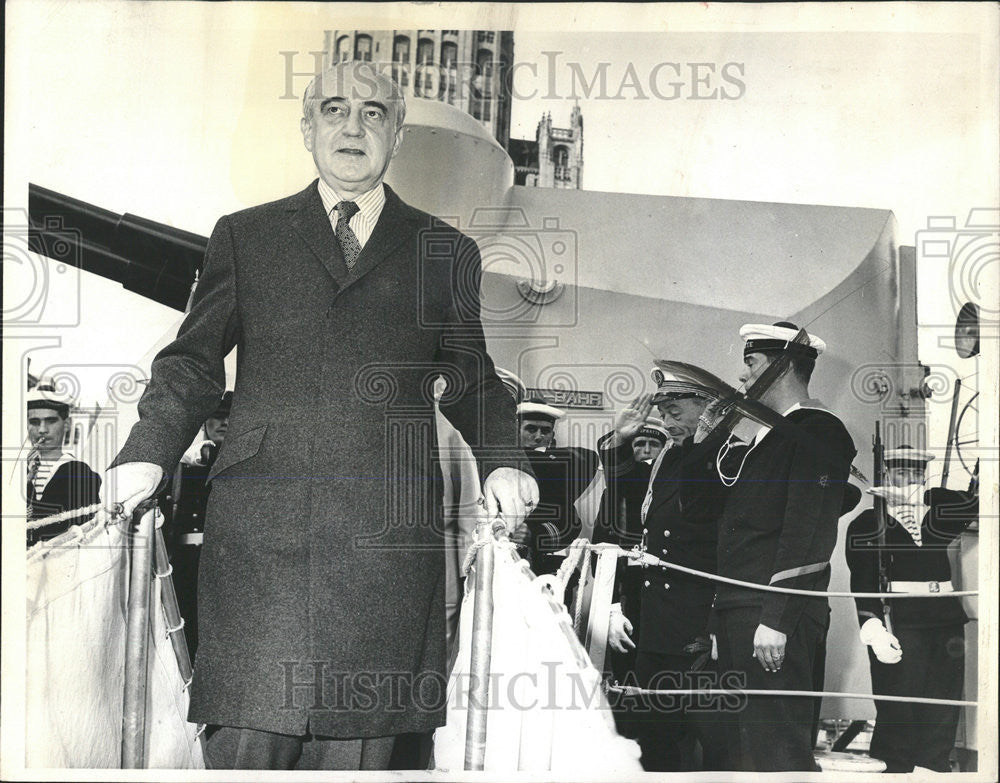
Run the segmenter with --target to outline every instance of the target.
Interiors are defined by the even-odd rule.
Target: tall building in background
[[[370,61],[389,64],[390,73],[407,95],[445,102],[465,112],[481,123],[506,150],[509,142],[511,111],[510,90],[504,88],[513,59],[513,35],[511,31],[483,30],[326,30],[324,47],[330,63],[351,60]]]
[[[533,187],[548,187],[582,189],[583,159],[583,119],[579,106],[575,105],[571,111],[569,128],[553,128],[550,112],[544,114],[538,124],[534,141],[527,139],[511,139],[508,150],[515,165],[515,184]]]

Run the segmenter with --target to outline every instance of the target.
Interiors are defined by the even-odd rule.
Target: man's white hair
[[[312,122],[313,107],[320,99],[316,97],[317,84],[336,79],[345,69],[350,68],[354,70],[363,69],[370,72],[370,78],[374,81],[380,82],[387,88],[389,95],[389,100],[395,108],[396,132],[401,128],[404,122],[406,111],[405,95],[397,83],[374,64],[368,61],[349,60],[336,63],[315,76],[306,88],[303,98],[303,115],[307,122]]]

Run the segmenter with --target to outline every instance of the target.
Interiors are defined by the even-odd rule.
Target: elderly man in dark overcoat
[[[216,768],[385,769],[397,734],[432,730],[445,722],[445,565],[440,506],[440,473],[434,461],[433,380],[443,375],[449,384],[439,406],[470,444],[485,478],[482,505],[513,529],[538,498],[533,476],[519,470],[514,406],[487,353],[479,315],[480,256],[474,241],[400,200],[381,180],[401,141],[405,107],[400,89],[368,63],[339,63],[316,77],[305,93],[301,131],[321,177],[296,195],[221,218],[213,232],[191,311],[174,341],[155,357],[148,387],[139,404],[140,417],[110,472],[105,504],[121,503],[125,514],[156,491],[164,472],[170,472],[225,388],[224,356],[238,347],[237,374],[227,437],[208,478],[213,484],[207,512],[199,591],[200,639],[191,693],[189,720],[222,726],[209,741],[207,761]]]

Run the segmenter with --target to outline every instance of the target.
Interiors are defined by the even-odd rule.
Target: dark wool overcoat
[[[445,650],[444,613],[445,565],[440,506],[440,470],[435,460],[433,385],[440,374],[449,382],[440,407],[474,450],[485,478],[494,467],[519,465],[514,407],[487,354],[479,314],[480,255],[473,240],[402,202],[387,186],[385,207],[352,272],[348,271],[315,183],[295,196],[223,217],[214,229],[192,308],[175,339],[153,361],[150,383],[139,404],[140,419],[115,462],[153,461],[169,475],[224,391],[224,356],[238,346],[237,375],[227,438],[212,469],[199,588],[199,645],[194,672],[189,720],[299,735],[306,732],[340,738],[378,736],[431,729],[444,723]]]

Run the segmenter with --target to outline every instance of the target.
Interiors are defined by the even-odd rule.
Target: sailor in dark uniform
[[[165,517],[164,529],[173,570],[172,575],[180,612],[183,619],[185,636],[192,658],[198,646],[198,623],[197,602],[198,572],[204,533],[205,514],[211,487],[206,480],[226,435],[233,393],[227,390],[221,399],[218,408],[205,422],[200,436],[185,453],[174,475],[174,479],[158,500]]]
[[[730,487],[719,523],[718,568],[721,576],[759,584],[819,591],[827,590],[832,555],[847,494],[847,479],[856,449],[843,423],[819,401],[809,397],[808,384],[817,357],[825,348],[823,341],[811,335],[805,344],[794,342],[799,328],[786,322],[773,325],[746,325],[739,332],[746,341],[741,381],[749,387],[774,361],[787,352],[790,364],[759,400],[785,418],[774,428],[760,427],[734,468],[720,470],[721,480]],[[716,592],[714,626],[718,633],[719,670],[739,673],[748,689],[813,690],[821,680],[829,615],[828,599],[756,590],[719,582]],[[802,697],[750,696],[744,708],[728,716],[729,744],[737,769],[752,771],[815,771],[814,699]],[[719,451],[720,463],[732,446],[728,442]]]
[[[28,521],[37,520],[95,504],[99,499],[101,479],[88,465],[62,449],[68,426],[71,401],[54,391],[35,388],[27,397],[27,426],[32,448],[27,457],[27,482],[26,489]],[[63,520],[27,531],[27,546],[54,538],[69,529],[90,519],[93,513]]]
[[[637,409],[644,401],[640,397],[617,416],[613,430],[598,441],[606,484],[601,524],[595,527],[593,543],[612,543],[628,550],[639,545],[642,539],[641,508],[646,495],[653,463],[672,440],[661,418],[651,415],[644,417]],[[624,559],[620,557],[616,574],[615,595],[609,632],[610,660],[613,678],[621,684],[635,684],[636,647],[634,640],[640,637],[640,599],[643,577],[640,567],[627,567]],[[613,700],[612,704],[619,733],[628,736],[635,736],[634,720],[630,709],[617,709],[619,703]]]
[[[968,619],[958,597],[888,600],[889,616],[879,599],[856,598],[861,641],[869,647],[873,694],[952,699],[961,699],[964,676],[964,625]],[[924,491],[926,465],[934,456],[906,445],[885,452],[887,486],[869,490],[886,498],[887,522],[882,553],[889,576],[889,592],[939,594],[953,592],[947,547],[978,517],[978,498],[973,486],[967,493],[937,487]],[[876,697],[877,717],[869,754],[886,762],[888,772],[909,772],[918,767],[938,772],[951,772],[949,756],[954,746],[960,707],[879,701]],[[866,509],[849,525],[845,557],[851,572],[851,589],[855,592],[880,592],[878,531],[874,509]]]
[[[524,525],[511,536],[512,541],[529,545],[532,570],[537,574],[555,573],[564,558],[556,554],[579,536],[583,523],[574,505],[590,485],[599,467],[599,458],[593,450],[577,447],[559,447],[554,444],[554,424],[566,413],[540,399],[534,398],[517,405],[521,446],[526,455],[539,486],[539,503],[526,519]]]

